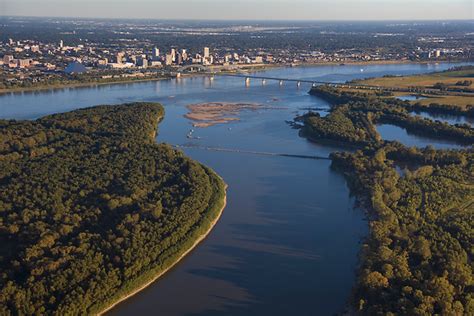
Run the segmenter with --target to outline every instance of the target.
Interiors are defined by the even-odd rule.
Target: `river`
[[[368,229],[362,211],[354,209],[344,177],[330,169],[330,161],[276,156],[266,156],[247,153],[209,151],[197,148],[184,148],[186,154],[216,170],[228,184],[228,203],[221,219],[207,239],[165,276],[141,292],[110,311],[110,315],[222,315],[330,315],[341,311],[348,299],[355,277],[355,271],[360,244]],[[165,106],[166,115],[159,127],[157,141],[177,145],[197,145],[256,151],[325,156],[338,149],[311,143],[302,138],[285,122],[310,108],[329,108],[328,103],[308,93],[310,86],[303,84],[299,89],[294,82],[281,86],[268,80],[265,86],[257,79],[245,87],[243,78],[217,77],[212,81],[204,76],[172,80],[9,94],[0,96],[0,118],[32,119],[45,115],[100,104],[112,104],[136,101],[158,101]],[[278,68],[258,73],[272,77],[328,80],[337,82],[373,76],[415,74],[447,69],[453,65],[392,64],[364,66],[357,65]],[[264,109],[243,111],[239,115],[240,121],[203,128],[195,128],[192,139],[186,137],[192,126],[190,121],[182,116],[187,113],[186,105],[203,102],[244,102],[264,104]]]

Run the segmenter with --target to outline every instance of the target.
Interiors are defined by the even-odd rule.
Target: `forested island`
[[[53,315],[78,315],[99,313],[146,285],[174,264],[208,233],[219,217],[225,204],[225,185],[222,179],[208,168],[186,157],[166,144],[155,144],[156,126],[165,113],[161,105],[154,103],[134,103],[114,106],[100,106],[49,116],[33,121],[0,120],[0,263],[0,315],[40,314]]]
[[[347,91],[328,86],[313,87],[311,93],[330,102],[334,107],[329,115],[323,118],[317,113],[310,113],[297,119],[305,123],[302,131],[307,136],[314,139],[339,141],[344,142],[348,145],[381,145],[383,141],[376,131],[375,125],[387,123],[403,127],[413,134],[428,135],[434,138],[449,139],[459,143],[469,145],[474,143],[474,131],[469,124],[452,124],[419,116],[412,114],[420,109],[418,103],[413,104],[409,102],[386,96],[383,92],[377,93],[370,93]],[[443,113],[455,115],[459,115],[459,108],[452,105],[452,109],[446,107]],[[439,113],[439,108],[434,106],[423,109],[429,113]]]
[[[352,297],[352,307],[355,313],[366,315],[474,315],[473,241],[474,237],[474,152],[471,145],[462,150],[438,150],[429,146],[425,148],[407,147],[400,143],[383,140],[377,131],[376,124],[388,122],[418,134],[428,134],[432,137],[454,140],[469,145],[474,144],[474,130],[467,124],[453,125],[411,115],[414,105],[407,102],[388,97],[383,93],[363,93],[355,91],[347,91],[327,86],[314,87],[311,92],[329,101],[333,107],[330,113],[324,117],[312,112],[296,119],[302,123],[301,135],[317,142],[335,142],[358,149],[351,152],[339,152],[331,154],[332,167],[345,175],[352,193],[357,197],[358,204],[368,213],[370,232],[361,249],[358,278]],[[439,111],[436,107],[427,110]]]

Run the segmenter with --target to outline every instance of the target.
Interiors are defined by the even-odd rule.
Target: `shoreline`
[[[137,294],[149,286],[160,278],[177,265],[183,259],[198,246],[201,242],[205,240],[210,233],[218,222],[222,215],[227,203],[227,191],[228,185],[224,183],[224,196],[222,200],[223,204],[219,212],[210,224],[210,226],[206,232],[198,237],[191,246],[180,255],[177,260],[172,263],[165,269],[160,272],[156,275],[150,280],[131,292],[120,298],[116,301],[104,309],[94,315],[101,316],[108,312],[121,303],[125,301],[131,297]],[[222,180],[222,178],[218,177]]]
[[[388,60],[386,61],[358,61],[336,62],[314,62],[302,63],[293,65],[289,64],[268,64],[252,68],[250,64],[250,69],[246,69],[249,73],[263,71],[270,69],[284,68],[289,67],[301,68],[306,67],[333,66],[345,67],[344,66],[362,65],[366,66],[375,65],[410,64],[419,64],[464,63],[468,63],[473,61],[451,61],[447,60],[443,61],[420,61],[398,60]],[[169,80],[172,78],[161,77],[157,78],[135,79],[104,82],[74,83],[69,84],[67,83],[55,85],[22,88],[4,89],[0,89],[0,96],[7,94],[16,94],[28,92],[38,92],[50,90],[57,90],[69,88],[80,88],[84,87],[86,88],[105,85],[115,85],[135,83],[149,82],[165,80]],[[187,74],[184,74],[183,78],[202,76],[204,74],[196,73],[191,73]]]
[[[138,79],[124,80],[105,82],[92,82],[80,83],[62,84],[47,86],[43,86],[23,88],[4,89],[0,89],[0,96],[6,94],[17,94],[27,92],[34,92],[38,91],[38,92],[50,90],[57,90],[71,88],[73,89],[78,88],[87,88],[96,86],[111,85],[115,85],[135,83],[148,82],[159,81],[164,80],[168,80],[169,78],[160,77],[158,78]]]

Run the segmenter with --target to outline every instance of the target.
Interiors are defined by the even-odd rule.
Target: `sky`
[[[474,0],[0,0],[0,16],[44,16],[126,18],[183,19],[256,20],[450,20],[455,19],[474,20]]]

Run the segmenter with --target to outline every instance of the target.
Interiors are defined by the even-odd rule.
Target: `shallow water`
[[[445,122],[452,125],[459,124],[466,124],[471,126],[471,128],[474,124],[474,118],[461,115],[442,114],[434,113],[430,113],[422,111],[417,111],[412,114],[419,115],[424,118],[428,118],[435,121],[437,120],[443,122]]]
[[[405,95],[396,97],[398,99],[404,101],[412,101],[426,99],[426,97],[419,96],[415,95]]]
[[[383,139],[391,141],[397,141],[409,147],[415,146],[420,147],[432,146],[437,149],[460,149],[468,147],[457,143],[453,141],[446,140],[434,139],[424,136],[417,135],[410,133],[405,129],[401,127],[395,125],[389,124],[381,124],[377,126],[377,130]]]

